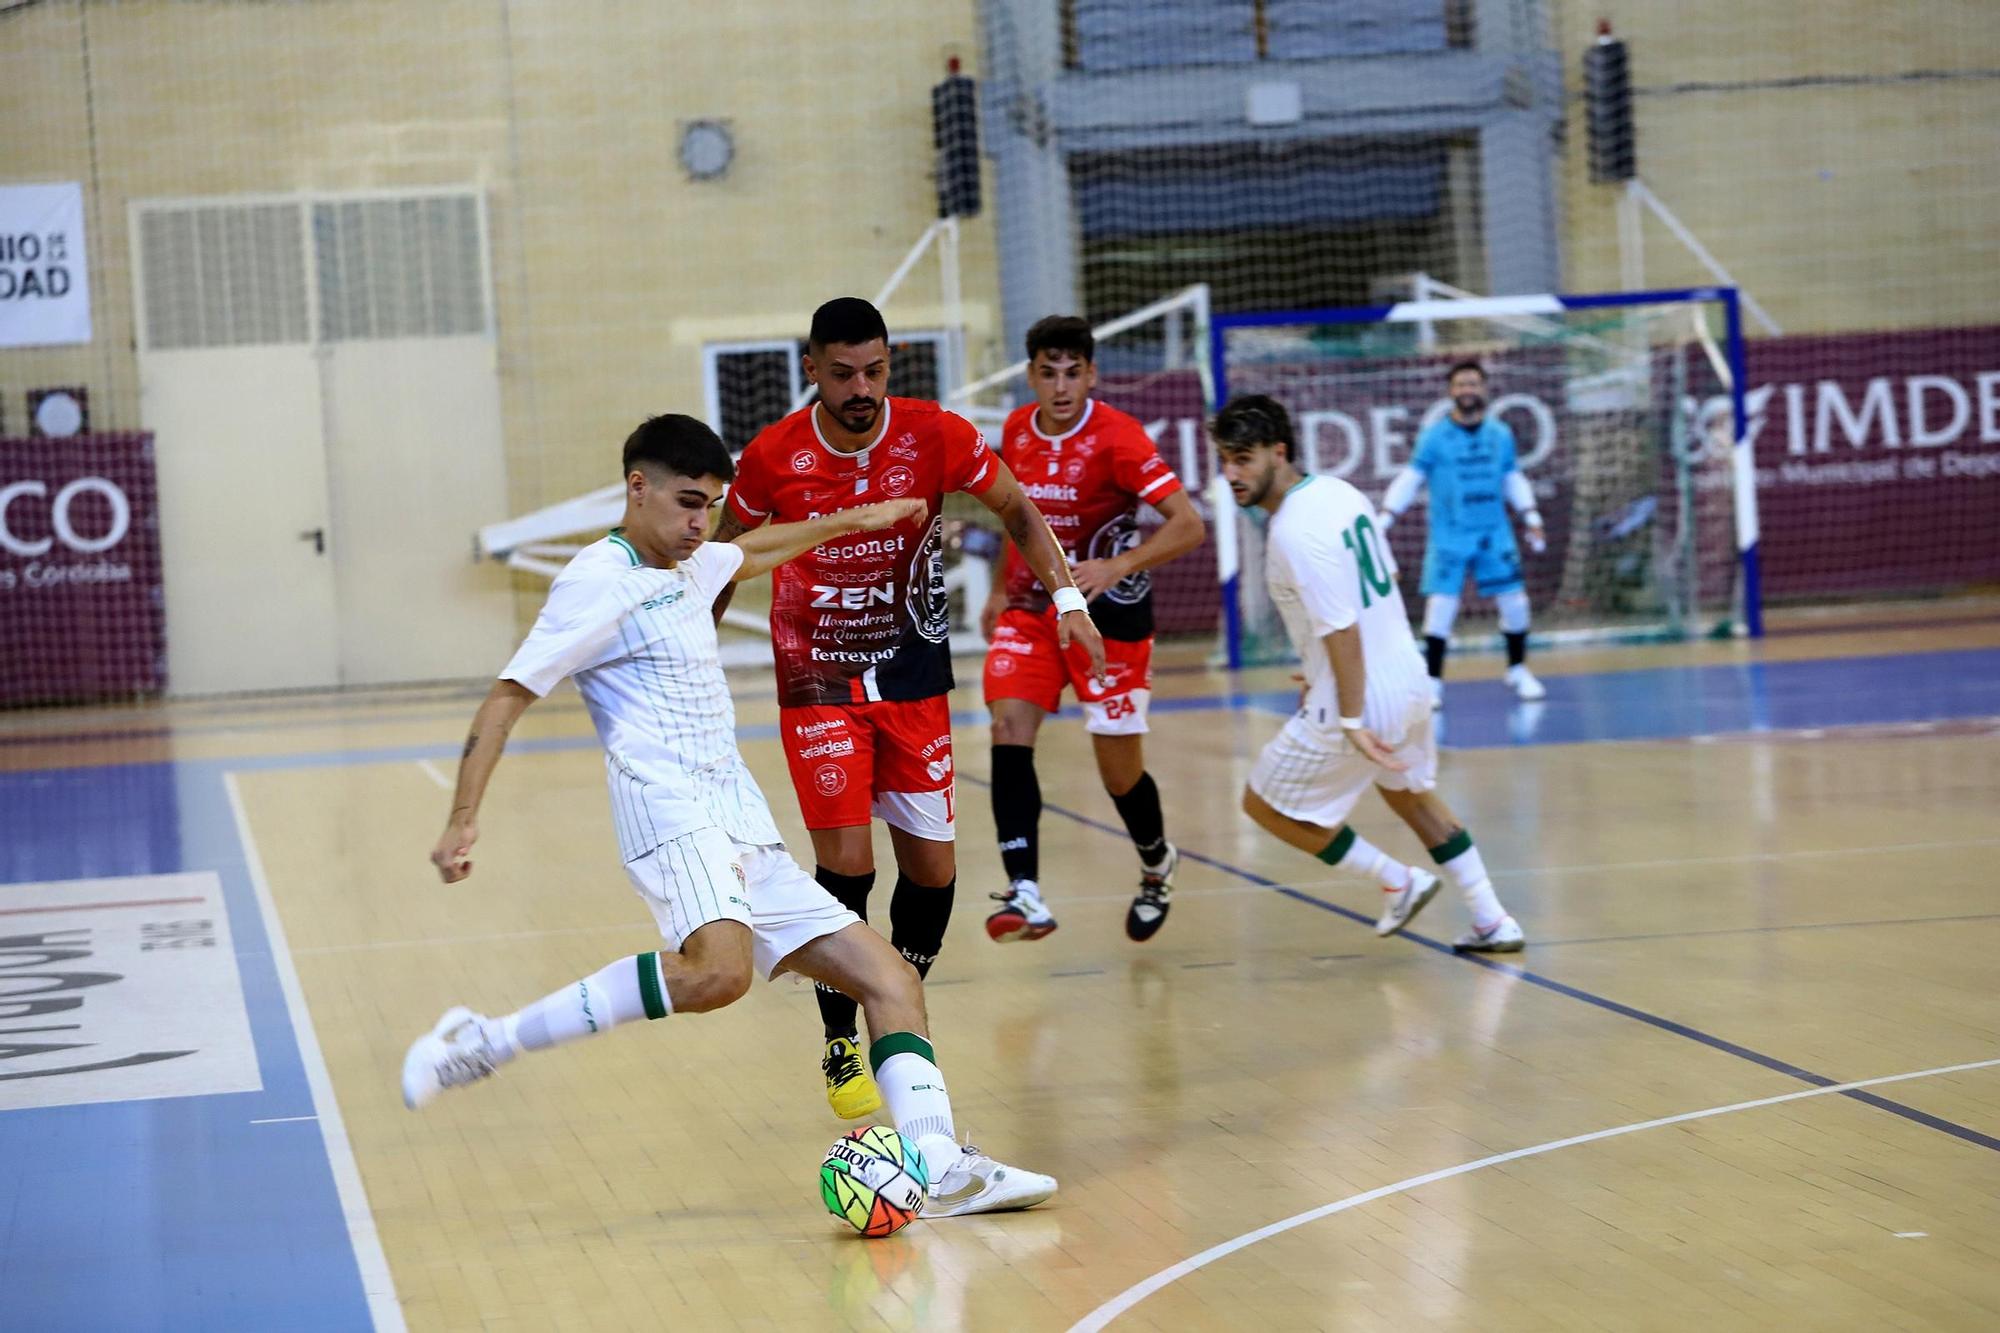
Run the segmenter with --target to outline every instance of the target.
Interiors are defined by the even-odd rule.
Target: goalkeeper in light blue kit
[[[1487,377],[1477,361],[1464,361],[1451,366],[1447,381],[1452,409],[1420,433],[1410,464],[1393,480],[1384,497],[1380,522],[1384,533],[1428,484],[1431,491],[1428,534],[1421,588],[1427,599],[1424,622],[1425,654],[1434,700],[1443,704],[1443,670],[1450,634],[1468,572],[1479,594],[1494,598],[1507,650],[1506,681],[1520,700],[1541,700],[1547,691],[1525,665],[1530,611],[1513,530],[1506,512],[1509,505],[1521,514],[1529,547],[1539,555],[1547,545],[1530,485],[1518,466],[1516,444],[1510,427],[1488,415]]]

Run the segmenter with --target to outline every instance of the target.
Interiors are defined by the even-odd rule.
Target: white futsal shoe
[[[1547,693],[1545,686],[1536,678],[1525,664],[1508,667],[1505,676],[1506,682],[1512,689],[1519,700],[1527,702],[1539,701],[1545,698]]]
[[[1439,877],[1411,866],[1409,883],[1402,891],[1385,893],[1385,909],[1375,926],[1378,936],[1387,937],[1401,932],[1436,894],[1439,887]]]
[[[998,942],[1038,940],[1055,931],[1058,923],[1042,899],[1038,885],[1034,880],[1012,880],[1008,891],[992,893],[988,896],[1002,904],[987,917],[986,928],[990,938]]]
[[[1439,677],[1428,677],[1432,703],[1434,711],[1442,710],[1444,706],[1444,680]]]
[[[472,1083],[490,1076],[499,1064],[483,1035],[486,1019],[467,1008],[459,1006],[449,1009],[430,1032],[417,1039],[408,1050],[402,1070],[402,1089],[405,1106],[413,1110],[422,1109],[445,1089]]]
[[[1523,930],[1510,914],[1488,930],[1482,931],[1474,927],[1454,941],[1453,948],[1456,952],[1508,953],[1521,951],[1524,947],[1525,939]]]
[[[921,1214],[926,1217],[939,1218],[989,1212],[1025,1209],[1050,1199],[1059,1189],[1055,1178],[1002,1164],[968,1144],[963,1148],[957,1162],[932,1183]]]

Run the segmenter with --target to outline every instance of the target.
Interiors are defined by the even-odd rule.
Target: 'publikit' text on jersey
[[[1358,624],[1366,674],[1364,724],[1392,747],[1400,743],[1417,719],[1428,717],[1432,702],[1425,664],[1415,645],[1396,580],[1396,569],[1369,501],[1348,482],[1329,476],[1307,476],[1288,492],[1267,525],[1266,584],[1301,661],[1307,689],[1302,712],[1319,727],[1338,730],[1337,694],[1325,636]]]
[[[779,567],[773,575],[771,622],[780,704],[789,706],[930,698],[945,693],[953,685],[948,640],[951,616],[943,581],[942,496],[955,490],[978,496],[998,480],[998,462],[972,424],[932,402],[888,397],[874,443],[854,454],[837,452],[822,437],[813,404],[762,431],[743,451],[727,503],[738,521],[752,528],[766,521],[790,522],[886,500],[919,496],[929,504],[927,516],[885,529],[836,538]]]
[[[1429,491],[1429,542],[1451,550],[1471,549],[1500,529],[1511,545],[1512,535],[1504,498],[1504,479],[1517,468],[1516,442],[1510,427],[1489,414],[1469,428],[1446,414],[1420,433],[1410,464],[1425,478]]]
[[[648,567],[617,533],[583,548],[558,575],[534,627],[500,675],[543,697],[566,676],[573,676],[605,751],[613,815],[623,858],[629,864],[682,835],[716,826],[740,844],[763,847],[782,843],[767,805],[737,748],[733,705],[720,662],[711,604],[743,563],[743,551],[731,543],[705,543],[670,569]]]
[[[1071,563],[1116,557],[1142,540],[1135,513],[1141,501],[1154,505],[1183,489],[1138,420],[1097,400],[1089,400],[1078,422],[1060,436],[1049,437],[1038,428],[1034,403],[1017,409],[1006,419],[1000,454],[1030,499],[1036,503]],[[1154,631],[1150,571],[1140,571],[1106,590],[1089,605],[1091,617],[1104,639],[1131,641],[1147,638]],[[1041,613],[1051,605],[1049,595],[1016,547],[1008,547],[1003,578],[1010,609]]]

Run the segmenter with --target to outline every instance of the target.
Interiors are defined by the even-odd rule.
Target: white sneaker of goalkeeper
[[[1545,686],[1536,678],[1525,664],[1508,667],[1505,678],[1506,682],[1520,700],[1532,702],[1544,699],[1547,692]]]

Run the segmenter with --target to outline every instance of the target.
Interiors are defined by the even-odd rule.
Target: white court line
[[[254,1125],[290,1123],[318,1120],[318,1116],[314,1115],[253,1119],[249,1123]]]
[[[390,1271],[317,1038],[296,969],[256,845],[234,773],[225,773],[223,779],[243,853],[307,1082],[365,1294],[376,1329],[402,1333],[407,1327],[396,1295]]]
[[[1487,1157],[1413,1177],[1327,1204],[1231,1239],[1164,1269],[1120,1293],[1071,1326],[1069,1333],[1095,1333],[1140,1302],[1179,1279],[1261,1241],[1331,1215],[1357,1208],[1370,1202],[1489,1167],[1613,1137],[1748,1110],[1879,1085],[1986,1068],[2000,1065],[1998,1058],[1813,1088],[1786,1094],[1710,1108],[1591,1132]]]
[[[455,790],[455,785],[433,762],[427,759],[420,759],[414,762],[437,786],[446,791],[451,791]]]

